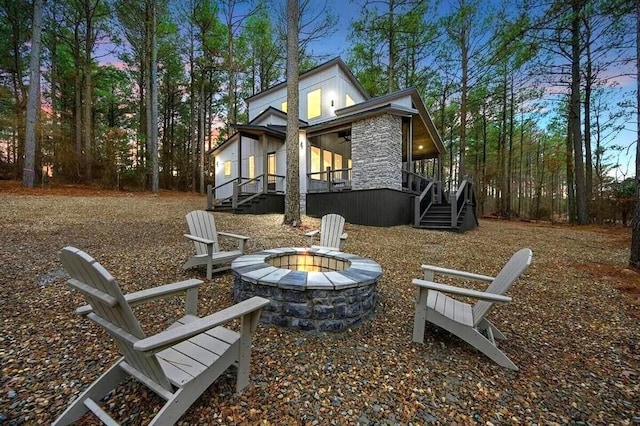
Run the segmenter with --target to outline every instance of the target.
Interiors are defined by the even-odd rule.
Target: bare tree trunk
[[[394,0],[390,0],[389,5],[389,39],[388,56],[389,54],[387,72],[388,82],[388,86],[387,93],[393,93],[395,86],[394,82],[395,76],[394,77],[395,59],[396,54],[395,49],[395,38],[394,15]]]
[[[30,71],[29,88],[27,102],[26,121],[25,144],[25,157],[22,176],[22,186],[26,188],[33,188],[35,177],[36,130],[38,118],[38,112],[40,85],[40,54],[41,42],[42,10],[43,0],[35,0],[34,5],[33,27],[31,45]]]
[[[588,223],[584,166],[582,137],[581,133],[580,114],[581,107],[580,98],[580,12],[584,5],[582,0],[572,0],[572,20],[571,24],[572,38],[571,44],[572,49],[571,80],[570,108],[569,118],[570,136],[573,144],[575,171],[576,195],[576,219],[578,224],[584,224]]]
[[[299,162],[299,107],[298,66],[299,56],[298,47],[299,7],[298,0],[287,0],[287,99],[288,103],[286,145],[286,185],[284,218],[283,223],[294,226],[300,226]]]
[[[149,130],[151,170],[151,189],[153,193],[158,193],[159,189],[159,175],[158,152],[158,94],[157,71],[157,9],[156,0],[151,0],[151,6],[150,27],[151,31],[150,54],[150,70],[149,74],[150,78],[150,115],[151,121],[148,126]]]
[[[466,172],[465,167],[466,136],[467,116],[468,81],[469,49],[466,22],[463,22],[461,28],[461,60],[462,76],[461,74],[462,84],[461,90],[460,119],[460,129],[459,133],[460,137],[460,146],[458,182],[461,182]]]
[[[206,74],[202,74],[200,82],[200,103],[198,113],[198,121],[199,125],[198,138],[198,145],[196,151],[199,151],[199,192],[204,194],[204,155],[205,135],[206,113],[206,98],[205,94],[206,80]]]
[[[630,267],[640,271],[640,143],[636,143],[635,178],[636,183],[635,204],[632,222],[632,238],[629,263]],[[636,59],[637,81],[636,101],[637,115],[636,113],[637,123],[637,131],[638,141],[640,141],[640,2],[636,2]]]

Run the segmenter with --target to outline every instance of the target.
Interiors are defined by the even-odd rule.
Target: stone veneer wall
[[[402,190],[402,126],[401,117],[386,114],[365,119],[353,123],[351,140],[352,152],[352,190],[387,188]]]

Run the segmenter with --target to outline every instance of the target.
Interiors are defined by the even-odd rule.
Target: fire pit
[[[232,262],[231,268],[234,275],[234,299],[238,302],[257,295],[270,299],[271,304],[263,309],[260,320],[262,323],[305,330],[324,331],[337,331],[360,324],[372,314],[375,308],[377,296],[377,283],[382,273],[380,265],[372,260],[352,254],[317,248],[277,248],[239,257]]]

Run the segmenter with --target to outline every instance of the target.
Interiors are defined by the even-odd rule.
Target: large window
[[[255,156],[251,155],[248,159],[248,168],[249,178],[251,179],[255,178]]]
[[[224,162],[224,176],[229,177],[227,176],[231,176],[231,162],[232,161],[228,160]]]
[[[334,166],[335,170],[339,170],[343,168],[343,158],[341,154],[335,153],[334,156]]]
[[[333,169],[332,164],[332,152],[330,151],[324,150],[323,153],[323,171],[326,171],[328,167],[329,168]]]
[[[283,102],[282,102],[281,106],[281,110],[286,113],[287,113],[288,109],[288,103],[289,102],[285,101]]]
[[[310,169],[311,173],[319,173],[321,170],[321,152],[320,148],[315,146],[311,146]],[[318,175],[312,175],[312,178],[318,179],[321,177]]]
[[[308,93],[307,96],[307,118],[310,119],[322,116],[321,99],[322,101],[321,88],[315,90]]]

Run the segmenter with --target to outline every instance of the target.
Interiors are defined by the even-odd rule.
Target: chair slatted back
[[[515,253],[495,278],[486,290],[486,292],[500,295],[504,294],[526,269],[531,264],[532,258],[532,252],[529,248],[524,248]],[[493,302],[483,301],[479,301],[473,306],[472,310],[474,321],[474,326],[478,324],[484,317],[492,306]]]
[[[220,250],[214,216],[206,211],[200,210],[188,212],[186,218],[191,236],[192,235],[214,241],[213,250],[214,253],[219,252]],[[207,254],[207,245],[199,242],[194,242],[196,253],[198,255]]]
[[[340,244],[340,237],[344,232],[345,219],[341,216],[337,214],[328,214],[323,217],[321,222],[320,241],[320,246],[333,247],[339,250]]]
[[[167,390],[172,391],[172,387],[155,356],[147,356],[133,349],[135,342],[146,337],[117,283],[110,273],[88,254],[74,247],[65,247],[60,254],[62,263],[71,278],[68,282],[69,286],[79,291],[84,295],[87,302],[92,308],[93,312],[88,315],[91,320],[104,327],[114,340],[127,363]]]

